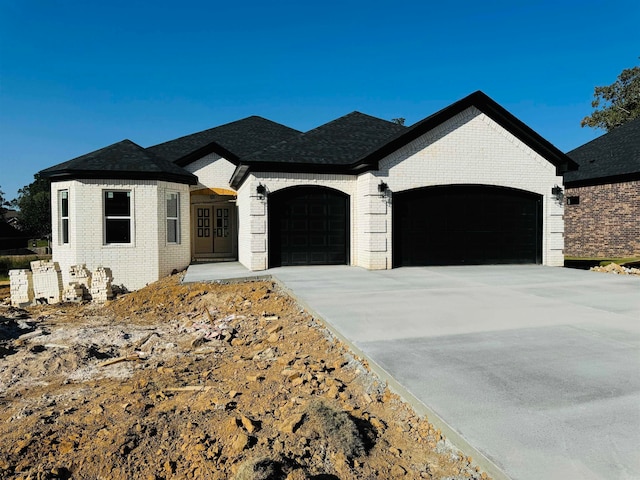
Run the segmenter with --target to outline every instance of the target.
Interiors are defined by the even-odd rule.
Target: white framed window
[[[166,219],[167,239],[167,243],[173,243],[180,244],[180,195],[176,192],[166,192]]]
[[[59,244],[69,244],[69,190],[58,190],[58,208],[59,240]]]
[[[104,192],[104,222],[105,244],[130,244],[132,241],[131,191],[124,191],[108,190]]]

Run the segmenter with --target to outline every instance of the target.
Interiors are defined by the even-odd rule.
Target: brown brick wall
[[[629,257],[640,256],[640,181],[571,188],[566,189],[565,196],[579,196],[579,205],[565,205],[565,255],[583,257]]]

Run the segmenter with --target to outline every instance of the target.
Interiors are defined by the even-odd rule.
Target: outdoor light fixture
[[[385,182],[381,181],[378,186],[378,192],[382,194],[386,193],[387,192],[389,187],[388,186]]]
[[[561,186],[555,185],[551,190],[552,195],[560,202],[562,202],[563,198],[563,190]]]
[[[266,194],[267,193],[266,186],[261,183],[256,187],[256,191],[259,196],[264,197]]]

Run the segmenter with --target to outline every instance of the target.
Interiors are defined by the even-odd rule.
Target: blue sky
[[[563,151],[568,151],[604,133],[580,126],[580,120],[590,113],[594,86],[612,84],[623,69],[638,65],[640,53],[640,1],[466,1],[434,2],[407,0],[401,2],[381,1],[217,1],[64,1],[0,0],[0,188],[10,200],[42,169],[127,138],[145,147],[252,115],[259,115],[304,131],[355,110],[386,119],[404,117],[409,125],[480,89]]]

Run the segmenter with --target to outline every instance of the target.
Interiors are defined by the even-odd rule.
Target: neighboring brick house
[[[565,214],[565,255],[582,258],[625,258],[640,257],[640,118],[637,118],[586,144],[571,151],[566,154],[579,164],[578,170],[565,173],[564,177],[566,201]]]
[[[115,282],[134,290],[196,260],[237,259],[252,271],[283,265],[345,264],[377,269],[415,265],[521,263],[563,265],[563,205],[552,192],[562,183],[562,173],[576,166],[572,160],[480,91],[476,92],[409,127],[355,112],[304,133],[259,117],[251,117],[144,149],[127,140],[39,172],[52,180],[54,260],[60,264],[64,277],[72,264],[86,264],[88,268],[110,267]]]

